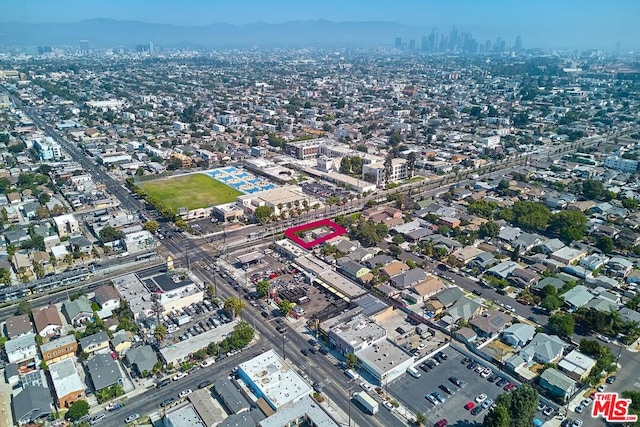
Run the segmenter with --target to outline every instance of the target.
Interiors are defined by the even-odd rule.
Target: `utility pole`
[[[352,386],[347,387],[348,408],[348,426],[351,427],[351,398],[352,400],[351,392],[352,388],[356,385],[354,384],[350,385]],[[348,384],[353,382],[353,380],[352,380],[348,382]]]
[[[286,334],[282,334],[282,348],[283,360],[287,361],[286,360],[285,351],[285,338]]]

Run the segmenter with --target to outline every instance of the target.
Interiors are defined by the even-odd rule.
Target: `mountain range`
[[[401,36],[405,39],[414,38],[419,47],[421,35],[429,34],[430,30],[389,22],[334,22],[325,20],[303,21],[296,21],[274,24],[261,22],[242,25],[235,25],[220,23],[204,26],[185,26],[106,19],[92,19],[71,23],[30,23],[8,22],[0,24],[0,44],[7,46],[56,46],[67,45],[78,46],[79,40],[88,40],[90,47],[102,48],[120,46],[131,46],[148,42],[161,46],[226,47],[265,46],[369,46],[392,45],[396,36]]]

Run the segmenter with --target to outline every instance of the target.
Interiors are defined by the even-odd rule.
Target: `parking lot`
[[[332,186],[325,183],[306,182],[306,183],[301,184],[302,190],[306,193],[314,196],[323,200],[330,197],[348,198],[351,193],[349,191],[342,189],[338,187]]]
[[[414,412],[420,412],[426,415],[428,421],[426,425],[432,425],[442,418],[446,418],[450,424],[467,425],[477,423],[481,423],[488,409],[499,394],[505,393],[504,387],[510,383],[509,377],[497,370],[482,360],[471,360],[461,363],[466,357],[454,348],[449,347],[442,351],[448,358],[432,368],[415,366],[421,376],[417,379],[407,373],[387,386],[387,392],[404,405]],[[445,400],[436,404],[429,401],[426,396],[436,391]],[[474,408],[484,403],[487,408],[473,410],[464,408],[471,401]],[[452,384],[451,377],[456,378],[466,383],[462,387]],[[554,416],[555,412],[546,417],[539,411],[535,416],[543,421]],[[478,372],[480,366],[491,369],[491,373],[482,375]],[[483,394],[487,397],[478,402],[477,398]],[[472,369],[468,368],[474,361],[477,365]],[[502,383],[496,377],[506,378]],[[446,392],[446,387],[451,393]]]

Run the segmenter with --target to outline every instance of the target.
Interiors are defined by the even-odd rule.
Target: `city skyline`
[[[212,5],[206,2],[188,0],[180,3],[164,0],[152,2],[144,0],[132,4],[121,0],[112,1],[107,4],[81,2],[77,0],[66,0],[54,3],[38,0],[34,0],[24,4],[7,4],[3,6],[2,22],[47,23],[70,23],[97,18],[192,27],[219,24],[242,25],[259,23],[278,24],[296,21],[309,21],[326,20],[334,22],[390,22],[408,26],[426,36],[435,27],[441,32],[449,32],[453,26],[472,34],[481,42],[498,37],[509,41],[519,35],[527,41],[527,47],[613,48],[617,46],[625,50],[637,48],[640,37],[640,27],[634,21],[640,14],[640,3],[614,0],[604,9],[595,1],[553,3],[549,1],[518,4],[501,0],[480,3],[463,0],[449,2],[419,1],[405,1],[400,4],[388,2],[369,2],[355,1],[346,4],[335,1],[310,1],[303,4],[282,0],[266,4],[253,0],[244,0],[240,6],[223,3]],[[420,36],[417,34],[397,34],[408,39]]]

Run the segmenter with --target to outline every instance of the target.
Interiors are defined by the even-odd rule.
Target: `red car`
[[[470,410],[474,408],[475,404],[473,402],[469,401],[468,403],[464,405],[464,407],[466,410]]]
[[[503,389],[508,392],[512,391],[518,387],[513,383],[507,383],[509,384],[505,385]]]
[[[448,425],[448,421],[446,419],[442,419],[435,423],[434,427],[446,427]]]

